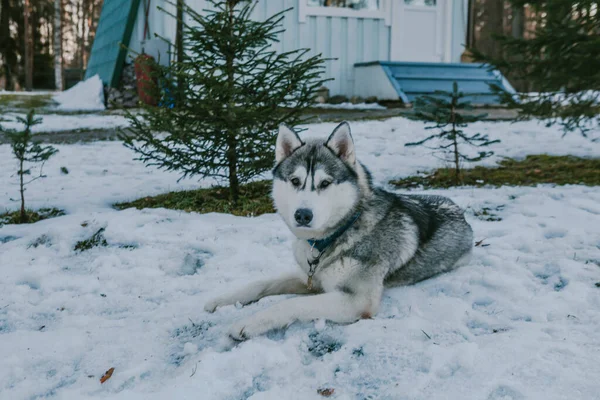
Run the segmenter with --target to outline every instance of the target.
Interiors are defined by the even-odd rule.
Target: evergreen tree
[[[481,121],[487,114],[472,115],[464,112],[473,109],[470,102],[466,99],[464,93],[459,91],[457,83],[453,82],[453,92],[437,91],[432,95],[418,97],[415,101],[415,110],[417,118],[434,124],[425,128],[429,130],[437,130],[438,132],[420,141],[405,144],[405,146],[413,146],[422,145],[436,139],[436,147],[427,147],[433,150],[439,151],[444,154],[443,160],[453,163],[455,171],[455,181],[457,185],[461,183],[461,165],[462,161],[473,162],[478,161],[493,155],[493,151],[479,151],[477,155],[471,156],[462,153],[459,146],[462,142],[475,147],[485,147],[501,141],[497,140],[490,140],[487,135],[475,134],[470,136],[460,129],[466,127],[471,123]]]
[[[281,23],[287,10],[278,13],[263,21],[252,20],[250,16],[255,3],[241,0],[210,0],[212,10],[205,10],[203,16],[186,5],[182,33],[183,51],[177,53],[182,57],[166,67],[154,65],[153,81],[158,82],[153,93],[160,96],[159,107],[144,106],[143,119],[129,113],[130,131],[123,136],[125,145],[138,153],[139,159],[149,165],[180,172],[183,177],[193,176],[222,178],[229,183],[231,201],[238,201],[239,185],[271,168],[273,164],[274,133],[282,122],[294,127],[304,121],[303,111],[312,104],[317,90],[326,80],[321,77],[325,60],[319,56],[308,57],[308,48],[278,53],[273,46],[282,30]]]
[[[34,110],[31,110],[25,118],[18,117],[17,120],[24,125],[24,130],[20,131],[9,129],[5,129],[0,126],[0,132],[3,132],[9,139],[13,154],[18,161],[18,170],[20,195],[21,199],[20,218],[20,223],[26,223],[28,219],[25,207],[25,186],[38,179],[45,177],[42,172],[43,163],[59,151],[51,146],[42,146],[38,143],[33,141],[32,127],[42,122],[41,118],[36,118]],[[31,170],[28,165],[33,163],[42,163],[37,177],[25,181],[25,176],[31,176]]]
[[[527,25],[534,27],[522,37],[499,35],[495,37],[501,48],[500,55],[483,54],[473,49],[475,60],[486,62],[499,69],[513,79],[528,82],[536,93],[525,93],[515,96],[494,87],[508,106],[519,110],[519,119],[527,119],[531,117],[541,118],[547,121],[548,126],[560,124],[566,132],[578,129],[585,137],[587,131],[600,123],[600,14],[598,10],[600,3],[594,0],[568,1],[526,0],[511,0],[513,7],[522,8],[527,4],[529,17],[537,19],[537,23]]]

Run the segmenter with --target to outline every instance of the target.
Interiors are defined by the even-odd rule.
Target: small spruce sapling
[[[470,102],[466,100],[464,93],[459,91],[457,83],[453,82],[453,92],[437,91],[432,95],[419,96],[415,101],[415,109],[417,118],[435,124],[424,129],[440,131],[418,142],[405,143],[405,146],[414,146],[423,145],[429,141],[437,139],[436,147],[427,147],[445,154],[444,160],[453,163],[455,172],[455,181],[458,186],[462,182],[461,171],[461,161],[473,162],[478,161],[495,154],[491,151],[479,151],[477,156],[470,156],[462,153],[459,144],[464,143],[476,147],[486,147],[492,144],[500,142],[500,140],[490,140],[487,135],[483,135],[479,133],[470,136],[461,129],[466,127],[471,123],[483,120],[487,114],[466,115],[464,111],[468,111],[473,109]]]
[[[327,60],[318,55],[311,56],[308,48],[278,52],[276,45],[280,38],[285,10],[259,21],[251,16],[257,2],[237,0],[208,0],[211,9],[200,13],[180,2],[178,15],[185,14],[177,50],[178,59],[166,66],[154,64],[151,82],[161,82],[145,90],[162,105],[157,107],[140,104],[144,109],[143,119],[137,114],[125,111],[131,125],[122,135],[126,147],[133,149],[144,163],[180,173],[182,177],[216,178],[229,184],[231,200],[235,203],[240,195],[240,185],[272,168],[274,161],[275,132],[281,123],[294,127],[309,119],[303,112],[313,105],[317,91],[328,80],[322,76]]]
[[[31,110],[25,118],[17,117],[17,121],[24,125],[24,129],[21,132],[13,129],[5,129],[0,126],[0,132],[3,132],[9,139],[13,154],[18,161],[18,169],[21,204],[20,213],[20,222],[24,223],[28,222],[28,217],[25,207],[25,186],[38,179],[45,177],[42,172],[43,164],[51,157],[59,151],[51,146],[42,146],[38,143],[33,141],[32,127],[41,123],[43,119],[35,117],[35,111]],[[42,163],[39,170],[39,176],[25,181],[25,176],[31,176],[31,170],[27,164]]]

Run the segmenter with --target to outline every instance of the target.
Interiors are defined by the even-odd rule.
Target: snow
[[[6,225],[0,231],[0,399],[211,399],[320,399],[317,389],[334,388],[334,399],[597,399],[600,349],[600,271],[600,188],[586,186],[474,188],[429,191],[425,193],[447,195],[467,210],[466,216],[482,246],[475,247],[470,265],[416,285],[386,290],[378,316],[346,326],[319,321],[293,326],[237,345],[224,336],[231,323],[282,300],[277,296],[243,308],[225,307],[210,315],[202,310],[204,303],[220,292],[292,270],[291,235],[277,215],[244,218],[221,214],[191,214],[170,210],[113,210],[111,203],[166,191],[212,184],[187,180],[176,183],[177,175],[144,167],[118,142],[58,146],[60,152],[43,167],[48,176],[27,188],[31,207],[56,206],[67,209],[68,215],[30,225]],[[428,149],[403,146],[424,136],[423,124],[398,117],[387,121],[351,122],[359,159],[372,169],[378,182],[440,165]],[[600,157],[600,146],[571,133],[562,140],[560,130],[533,123],[485,123],[473,127],[504,141],[492,148],[498,156],[515,157],[543,153]],[[16,208],[16,179],[8,145],[0,145],[0,208]],[[75,242],[88,238],[101,227],[109,246],[74,253]],[[327,135],[336,124],[310,125],[310,134]],[[502,221],[487,221],[475,215],[485,207]],[[99,378],[111,367],[116,368],[111,378],[101,386]],[[59,174],[61,165],[69,168],[69,175]]]
[[[527,102],[529,98],[533,101],[538,101],[541,99],[547,99],[553,102],[558,102],[562,105],[576,104],[582,102],[592,102],[592,104],[598,104],[600,101],[600,92],[595,90],[587,90],[579,92],[567,94],[563,92],[535,92],[521,93],[519,94],[521,101]]]
[[[376,103],[359,103],[355,104],[348,102],[344,102],[339,104],[321,103],[317,103],[313,106],[314,108],[331,109],[359,110],[383,110],[387,108]]]
[[[45,164],[44,171],[48,178],[37,181],[27,189],[32,202],[32,207],[61,206],[71,212],[79,210],[87,211],[108,207],[115,202],[131,200],[147,195],[153,195],[166,191],[206,186],[216,183],[210,180],[199,182],[187,179],[176,184],[177,174],[144,167],[141,162],[133,160],[135,154],[118,142],[95,142],[89,144],[67,145],[55,145],[59,152]],[[445,165],[438,155],[422,147],[404,147],[405,143],[421,139],[429,135],[431,131],[424,131],[422,123],[402,118],[395,118],[383,121],[350,122],[359,158],[371,171],[378,182],[385,183],[390,179],[411,175]],[[491,165],[505,157],[523,158],[529,154],[573,155],[583,157],[600,157],[600,143],[591,141],[576,133],[569,134],[563,138],[559,127],[547,128],[542,124],[531,121],[513,124],[502,122],[483,122],[475,124],[467,131],[487,133],[493,138],[500,138],[502,142],[489,147],[496,155],[474,165]],[[0,208],[15,207],[15,203],[9,200],[17,194],[14,160],[11,155],[9,146],[0,146]],[[299,134],[324,137],[329,135],[335,127],[335,123],[308,124],[308,130]],[[68,175],[61,174],[59,169],[64,166],[70,171]],[[72,116],[62,116],[64,121],[70,121]],[[60,118],[56,115],[55,125],[60,125]]]
[[[9,95],[28,96],[49,95],[55,94],[58,92],[54,91],[44,91],[40,90],[30,91],[12,91],[0,90],[0,96],[5,95]]]
[[[421,146],[405,147],[405,143],[418,141],[434,133],[423,129],[423,123],[402,118],[394,118],[383,121],[350,122],[351,128],[361,162],[371,169],[376,179],[383,182],[395,177],[412,175],[419,171],[428,171],[448,164],[440,159],[441,155],[433,152]],[[558,126],[547,128],[537,120],[512,124],[507,122],[477,122],[464,129],[468,135],[477,133],[488,134],[491,139],[500,139],[501,143],[484,148],[495,152],[494,156],[472,165],[494,165],[504,157],[523,158],[530,154],[573,155],[583,157],[597,157],[600,153],[600,143],[585,138],[576,132],[569,133],[563,139],[562,132]],[[324,123],[310,126],[309,132],[314,136],[327,137],[338,124],[334,123]],[[589,132],[590,137],[600,137],[600,131]],[[464,152],[473,151],[475,155],[478,150],[463,146]],[[436,141],[427,144],[431,147],[436,147]]]
[[[104,93],[103,84],[98,74],[85,80],[77,83],[77,84],[65,91],[57,93],[53,98],[59,104],[57,108],[63,110],[74,110],[97,111],[105,109],[104,100]]]
[[[123,115],[83,114],[67,115],[55,114],[39,114],[38,117],[42,119],[42,124],[34,126],[33,133],[57,132],[84,129],[113,129],[130,126],[128,121]],[[17,117],[25,118],[26,114],[16,113],[9,113],[3,116],[8,122],[2,122],[3,127],[9,129],[22,129],[23,125],[17,121]]]

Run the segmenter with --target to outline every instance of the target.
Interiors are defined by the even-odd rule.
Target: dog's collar
[[[311,239],[307,240],[308,243],[311,247],[317,249],[321,253],[327,248],[353,225],[361,215],[361,211],[358,211],[343,225],[339,228],[331,235],[325,238],[316,240]]]

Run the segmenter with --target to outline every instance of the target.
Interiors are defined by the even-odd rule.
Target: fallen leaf
[[[87,227],[89,223],[86,221],[85,221],[81,223],[82,228],[83,227]]]
[[[482,245],[485,239],[481,239],[483,240],[478,241],[475,243],[475,247],[479,247],[480,246],[484,247],[486,245],[482,246]]]
[[[319,394],[324,397],[329,397],[333,395],[335,391],[333,388],[327,388],[323,389],[319,389],[317,390],[318,394]]]
[[[101,384],[105,383],[108,379],[110,379],[114,371],[114,368],[110,368],[110,369],[106,371],[104,375],[100,378],[100,382]]]

